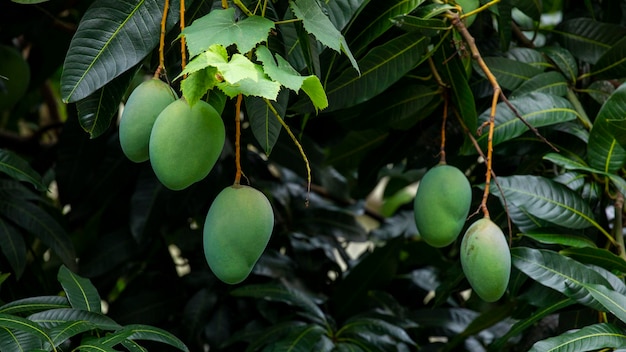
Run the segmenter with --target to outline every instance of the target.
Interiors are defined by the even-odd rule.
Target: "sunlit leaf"
[[[190,106],[192,106],[196,103],[210,90],[217,84],[216,73],[217,75],[217,68],[210,66],[189,74],[186,78],[181,81],[181,91]]]
[[[83,16],[69,47],[66,57],[61,78],[61,96],[65,102],[75,102],[88,96],[138,63],[152,51],[158,45],[164,3],[159,0],[98,0],[93,2]],[[178,20],[178,11],[171,10],[179,8],[178,1],[171,1],[166,25],[171,28]]]
[[[213,45],[217,44],[226,47],[235,43],[240,53],[244,54],[253,49],[255,45],[267,40],[269,33],[274,27],[274,23],[270,20],[260,16],[254,16],[245,18],[237,21],[235,17],[235,8],[231,7],[227,9],[217,9],[198,19],[184,29],[182,33],[185,37],[189,53],[193,57],[207,50]]]
[[[217,84],[217,87],[221,90],[228,96],[232,98],[236,97],[239,94],[255,96],[265,98],[271,100],[276,100],[281,87],[280,83],[273,81],[266,77],[260,65],[254,65],[256,76],[255,78],[246,78],[241,80],[234,84],[225,81]]]

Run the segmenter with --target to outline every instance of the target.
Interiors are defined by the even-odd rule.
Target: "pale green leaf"
[[[250,78],[246,78],[239,81],[234,84],[232,84],[226,81],[218,83],[217,87],[221,90],[228,96],[232,98],[240,94],[265,98],[271,100],[276,100],[281,86],[281,84],[266,77],[261,65],[254,65],[256,73],[256,77],[254,79]]]
[[[207,50],[213,45],[217,44],[227,47],[235,43],[240,53],[246,53],[253,49],[256,45],[267,40],[270,30],[274,29],[274,23],[270,20],[260,16],[254,16],[245,18],[237,21],[235,18],[235,8],[231,7],[227,9],[215,9],[208,14],[196,20],[189,26],[184,29],[182,33],[185,37],[189,53],[193,57]]]
[[[210,90],[219,82],[216,80],[217,68],[210,66],[190,74],[184,79],[181,82],[181,90],[184,97],[190,106],[192,106],[196,103]]]

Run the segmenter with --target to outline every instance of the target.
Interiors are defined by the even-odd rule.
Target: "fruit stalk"
[[[169,0],[164,0],[164,4],[163,15],[161,21],[160,31],[159,52],[159,64],[154,74],[154,78],[159,78],[161,72],[165,70],[164,57],[164,49],[165,35],[166,29],[167,15],[169,8]]]
[[[242,173],[241,162],[241,154],[240,150],[241,146],[240,142],[241,138],[241,120],[240,116],[241,110],[242,94],[238,94],[236,103],[235,120],[235,157],[236,171],[234,184],[239,186]]]
[[[182,70],[184,70],[186,66],[186,43],[185,36],[181,36],[181,66]],[[180,16],[180,26],[181,34],[185,28],[185,2],[184,0],[180,0],[180,10],[179,8]]]

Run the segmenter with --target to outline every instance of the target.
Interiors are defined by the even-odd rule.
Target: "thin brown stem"
[[[186,45],[186,41],[185,36],[181,36],[181,69],[184,70],[186,66],[187,60]],[[185,27],[185,0],[180,0],[180,27],[181,33],[184,31]]]
[[[159,78],[161,73],[165,70],[164,50],[166,29],[167,15],[169,8],[169,0],[164,0],[164,7],[160,27],[159,53],[159,64],[154,74],[154,78]]]
[[[234,184],[239,186],[242,174],[241,161],[241,151],[240,153],[241,146],[240,142],[241,138],[241,120],[240,116],[241,110],[242,94],[240,93],[237,97],[236,105],[235,118],[235,157],[236,171]]]
[[[618,191],[614,205],[614,209],[615,217],[613,226],[614,228],[614,233],[613,235],[617,244],[618,255],[626,261],[626,251],[624,242],[623,227],[624,226],[623,221],[624,199],[624,195]]]

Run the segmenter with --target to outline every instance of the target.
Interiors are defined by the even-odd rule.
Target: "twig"
[[[241,146],[240,140],[241,140],[241,120],[240,116],[241,110],[242,94],[240,93],[237,97],[236,105],[235,118],[235,157],[236,171],[234,184],[239,186],[242,173],[240,152]]]
[[[169,11],[169,0],[164,0],[164,6],[163,13],[161,21],[160,29],[159,52],[159,64],[154,74],[154,79],[158,79],[163,71],[165,71],[164,49],[167,17],[168,9]]]

